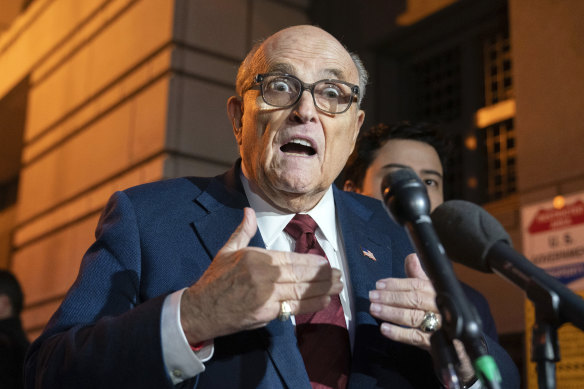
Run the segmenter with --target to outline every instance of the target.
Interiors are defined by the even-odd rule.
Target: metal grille
[[[485,105],[488,106],[513,97],[512,66],[509,34],[505,32],[500,32],[484,40],[483,45],[484,75]]]
[[[457,47],[428,58],[426,58],[416,63],[412,66],[415,96],[413,107],[413,117],[418,119],[447,122],[456,119],[460,116],[461,94],[461,60],[460,49]]]
[[[487,177],[488,201],[500,199],[516,191],[516,160],[517,156],[516,141],[513,119],[509,119],[504,121],[494,124],[484,129],[484,140],[487,151]]]

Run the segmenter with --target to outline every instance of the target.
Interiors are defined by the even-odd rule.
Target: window
[[[437,54],[429,58],[424,59],[412,65],[414,85],[414,112],[413,117],[420,118],[427,120],[446,122],[456,119],[460,116],[461,88],[461,66],[460,49],[456,47]]]
[[[482,130],[487,157],[487,191],[488,201],[498,200],[516,191],[516,163],[517,151],[515,145],[515,132],[512,118],[489,126]]]
[[[493,105],[501,101],[509,99],[513,97],[512,66],[509,34],[506,32],[499,32],[483,40],[483,58],[484,74],[485,106]]]

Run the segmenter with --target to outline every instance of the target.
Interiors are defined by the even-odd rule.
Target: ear
[[[243,106],[243,101],[239,97],[235,96],[231,96],[227,102],[227,113],[232,125],[234,134],[239,146],[242,142],[242,128]]]
[[[362,127],[364,120],[365,116],[365,112],[363,110],[359,110],[357,116],[357,121],[355,131],[353,135],[353,142],[355,142],[357,138],[361,127]]]
[[[362,193],[361,192],[352,181],[353,180],[346,180],[343,186],[343,190],[346,191],[358,193]]]

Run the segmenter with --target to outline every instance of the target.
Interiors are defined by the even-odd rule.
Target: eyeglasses
[[[319,110],[333,114],[339,114],[348,110],[354,100],[358,99],[359,93],[359,86],[345,82],[340,80],[328,79],[318,81],[312,84],[306,84],[293,75],[276,73],[257,74],[254,80],[256,84],[248,89],[259,89],[265,103],[272,106],[283,108],[291,107],[297,103],[306,89],[310,91],[315,105]]]

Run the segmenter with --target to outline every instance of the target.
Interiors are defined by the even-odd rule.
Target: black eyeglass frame
[[[288,108],[297,104],[305,90],[310,91],[315,107],[321,111],[332,114],[340,114],[346,112],[351,106],[353,101],[358,99],[360,93],[360,89],[358,85],[352,84],[341,80],[333,79],[327,79],[319,80],[314,83],[310,84],[304,82],[294,75],[283,73],[264,73],[262,74],[257,74],[254,78],[255,85],[250,86],[247,90],[260,90],[263,101],[268,105],[280,108]],[[343,110],[338,112],[334,112],[323,109],[317,104],[314,93],[314,89],[316,85],[323,82],[338,83],[348,86],[351,90],[351,98],[347,107]],[[281,106],[272,104],[267,101],[264,95],[264,83],[265,78],[271,76],[275,76],[288,77],[297,80],[301,88],[297,98],[289,104]]]

